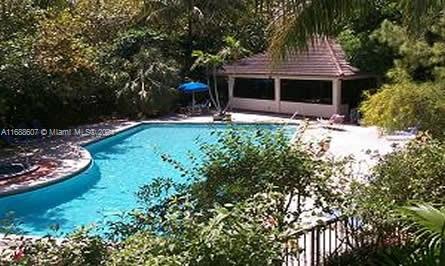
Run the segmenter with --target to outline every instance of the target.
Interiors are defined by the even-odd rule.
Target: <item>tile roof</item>
[[[347,62],[345,54],[340,45],[332,39],[319,39],[310,44],[307,50],[297,54],[290,54],[281,62],[273,66],[272,59],[265,53],[257,54],[240,60],[230,64],[224,65],[220,73],[224,75],[234,74],[243,75],[271,75],[296,76],[314,76],[341,77],[352,76],[362,74],[359,69],[352,66]]]

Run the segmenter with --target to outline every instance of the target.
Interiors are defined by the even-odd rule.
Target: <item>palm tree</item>
[[[217,83],[217,70],[224,64],[239,59],[247,54],[249,51],[242,47],[241,43],[233,37],[229,36],[224,39],[225,46],[216,54],[206,53],[200,50],[194,51],[192,55],[196,58],[195,62],[190,69],[193,69],[200,66],[206,68],[207,79],[207,83],[210,84],[210,72],[213,80],[213,93],[211,88],[209,91],[210,97],[212,102],[217,110],[218,114],[222,115],[224,112],[221,105],[219,97],[219,93]]]
[[[355,14],[364,14],[376,8],[381,0],[278,0],[274,0],[280,3],[279,7],[275,10],[276,18],[272,24],[273,33],[270,45],[270,51],[276,57],[283,56],[286,52],[299,49],[306,48],[308,40],[313,40],[316,36],[321,37],[329,36],[335,31],[338,24],[346,21]],[[427,16],[431,18],[440,14],[444,9],[445,0],[393,0],[394,3],[398,5],[409,29],[414,33],[418,33],[422,31],[421,23]]]
[[[200,66],[205,68],[206,72],[207,80],[207,84],[210,84],[210,69],[212,74],[214,86],[213,90],[209,89],[210,98],[218,113],[222,113],[222,109],[220,101],[219,96],[216,79],[216,74],[217,68],[223,64],[223,59],[219,54],[213,55],[209,53],[206,53],[200,50],[195,50],[197,51],[193,51],[192,56],[196,58],[194,63],[190,69],[194,69]],[[215,93],[215,95],[212,94]]]
[[[145,5],[145,9],[143,17],[149,21],[153,20],[170,29],[178,32],[185,31],[185,52],[184,56],[185,60],[185,67],[188,71],[192,64],[192,55],[194,48],[194,39],[199,32],[205,32],[205,27],[219,22],[223,16],[237,12],[241,12],[244,7],[243,1],[239,0],[144,0]]]

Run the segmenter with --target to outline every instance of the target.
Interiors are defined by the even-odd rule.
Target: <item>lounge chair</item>
[[[418,129],[415,127],[411,127],[406,130],[402,131],[397,131],[393,133],[386,136],[386,139],[389,141],[408,141],[415,138],[418,132]]]
[[[322,118],[318,118],[317,121],[318,122],[320,123],[321,127],[334,130],[340,131],[344,131],[344,129],[338,126],[344,123],[345,117],[344,115],[334,114],[330,117],[329,121]]]
[[[205,111],[208,112],[210,111],[211,104],[210,100],[207,99],[207,100],[200,104],[197,104],[194,106],[202,111],[205,110]]]
[[[209,112],[210,110],[210,100],[207,100],[200,104],[188,105],[186,108],[186,114],[190,115],[197,114],[202,114],[203,112],[204,111]]]

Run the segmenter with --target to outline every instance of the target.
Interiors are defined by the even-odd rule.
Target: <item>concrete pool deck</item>
[[[69,178],[88,168],[91,162],[91,155],[83,146],[101,139],[118,133],[143,123],[213,123],[212,115],[190,117],[178,115],[170,115],[158,119],[138,121],[117,120],[78,127],[83,134],[67,134],[59,136],[40,139],[29,143],[29,147],[37,151],[32,154],[20,154],[12,157],[0,158],[0,160],[8,162],[23,161],[25,156],[31,162],[40,166],[37,171],[7,180],[0,181],[0,196],[11,195],[43,187]],[[372,154],[367,151],[375,151],[381,154],[387,153],[393,150],[393,145],[401,142],[397,140],[390,140],[384,136],[380,136],[378,128],[347,125],[336,126],[334,130],[323,127],[316,121],[310,121],[303,137],[305,141],[319,141],[326,138],[330,138],[329,156],[338,157],[353,155],[357,160],[357,172],[364,174],[374,162]],[[293,119],[279,115],[238,112],[232,112],[232,121],[236,123],[265,123],[301,124],[305,121],[299,118]],[[90,134],[94,131],[98,134]]]

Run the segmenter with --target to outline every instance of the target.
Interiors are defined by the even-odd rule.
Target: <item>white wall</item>
[[[276,101],[272,100],[265,100],[257,99],[243,98],[233,97],[230,103],[232,108],[256,111],[275,112],[279,112]]]
[[[332,116],[335,112],[335,108],[333,105],[315,104],[308,103],[294,102],[281,101],[280,106],[280,112],[282,113],[293,114],[298,111],[298,115],[310,116],[319,117],[326,117],[328,118]]]

